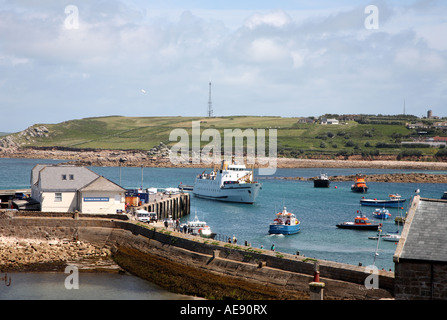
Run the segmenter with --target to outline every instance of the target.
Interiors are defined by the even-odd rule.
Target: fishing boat
[[[378,223],[373,223],[368,220],[370,219],[360,213],[360,215],[356,216],[356,217],[352,223],[352,221],[346,222],[341,223],[336,225],[338,228],[345,229],[366,230],[378,230],[378,228],[382,225]]]
[[[210,228],[205,221],[202,221],[198,219],[197,215],[195,215],[194,219],[189,221],[181,227],[185,232],[193,235],[197,235],[204,238],[214,238],[215,234],[212,233]]]
[[[402,199],[400,195],[398,194],[390,194],[388,200],[369,199],[362,198],[359,203],[364,206],[371,206],[378,207],[376,206],[387,208],[398,208],[402,207],[402,205],[406,200],[407,199]]]
[[[288,212],[286,207],[284,207],[282,212],[276,213],[276,217],[269,227],[269,234],[281,234],[288,235],[298,233],[300,230],[300,222],[293,213]]]
[[[315,179],[314,180],[314,187],[319,188],[323,187],[323,188],[327,187],[326,188],[330,186],[330,181],[326,173],[321,173],[319,177]]]
[[[254,175],[253,170],[249,170],[243,165],[234,164],[234,160],[231,165],[225,160],[223,160],[220,169],[215,168],[211,173],[205,175],[205,171],[196,177],[193,189],[193,194],[198,197],[215,200],[231,202],[235,202],[253,204],[262,186],[261,183],[254,181]]]
[[[358,174],[357,173],[355,182],[351,187],[351,191],[356,192],[362,193],[366,193],[368,191],[368,187],[365,182],[365,178],[362,175]]]
[[[387,219],[391,217],[391,215],[387,209],[383,208],[384,209],[375,209],[375,211],[373,213],[374,218],[383,220]]]

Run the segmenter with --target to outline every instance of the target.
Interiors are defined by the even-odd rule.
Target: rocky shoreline
[[[82,166],[104,166],[109,167],[123,166],[127,167],[190,168],[211,168],[215,165],[201,163],[197,164],[189,163],[176,165],[171,162],[164,145],[160,144],[160,146],[149,153],[137,150],[90,150],[82,149],[78,150],[48,147],[49,148],[0,148],[0,158],[54,159],[67,161],[67,164]],[[347,159],[305,159],[277,158],[275,163],[270,164],[279,168],[363,168],[386,169],[425,170],[432,171],[447,171],[447,162],[421,161],[398,161],[391,157],[383,157],[379,160],[365,160],[357,157],[351,157]],[[407,173],[409,174],[385,174],[368,176],[368,181],[375,182],[430,183],[447,183],[447,175],[441,174]],[[335,176],[329,178],[333,181],[353,181],[355,176]],[[287,177],[277,178],[273,176],[273,179],[313,180],[315,178]],[[268,163],[268,159],[262,159],[264,163]],[[260,179],[270,179],[267,176]],[[256,167],[266,167],[266,165]]]
[[[68,264],[77,266],[80,271],[105,271],[118,272],[120,269],[111,258],[111,251],[105,248],[99,248],[91,244],[80,241],[69,241],[65,239],[40,240],[34,239],[25,239],[13,237],[8,237],[0,236],[0,272],[27,271],[63,271]]]
[[[366,182],[381,182],[404,183],[428,183],[447,184],[447,174],[433,174],[417,173],[413,173],[403,174],[400,173],[396,174],[383,174],[365,175]],[[318,177],[305,178],[307,177],[272,177],[272,179],[279,180],[290,180],[309,181],[313,181]],[[346,176],[332,176],[328,177],[330,181],[351,181],[355,181],[355,175],[348,175]]]
[[[213,167],[213,164],[200,163],[198,164],[190,163],[176,165],[171,162],[165,147],[160,145],[157,152],[153,151],[149,152],[138,150],[73,149],[67,148],[48,147],[42,148],[0,148],[0,158],[55,159],[64,160],[71,164],[83,166],[105,166],[154,167],[174,167],[205,168]],[[359,156],[352,156],[347,159],[343,158],[335,159],[307,159],[285,158],[277,158],[275,163],[270,163],[278,168],[357,168],[400,169],[437,170],[447,170],[447,161],[415,161],[397,160],[393,157],[384,156],[376,159],[363,159]],[[260,159],[267,163],[269,159]],[[262,168],[268,165],[261,165]]]

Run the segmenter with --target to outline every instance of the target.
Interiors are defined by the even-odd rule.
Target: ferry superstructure
[[[236,163],[228,164],[228,161],[223,160],[220,169],[215,168],[211,173],[205,175],[205,171],[196,177],[193,190],[193,194],[198,197],[229,202],[235,202],[253,204],[263,184],[254,181],[254,177],[253,170],[247,169],[245,165],[235,164]]]

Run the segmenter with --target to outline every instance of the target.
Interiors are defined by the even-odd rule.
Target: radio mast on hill
[[[208,117],[213,117],[212,101],[211,98],[211,82],[209,82],[209,94],[208,111]]]

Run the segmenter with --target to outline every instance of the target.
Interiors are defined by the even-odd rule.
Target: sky
[[[398,1],[324,0],[320,1],[300,0],[269,1],[197,0],[106,0],[0,0],[0,132],[17,132],[35,124],[58,123],[73,119],[111,115],[134,116],[207,116],[210,81],[212,85],[212,104],[214,116],[248,115],[294,117],[319,116],[325,114],[403,114],[425,116],[430,109],[435,116],[447,117],[447,0]]]

